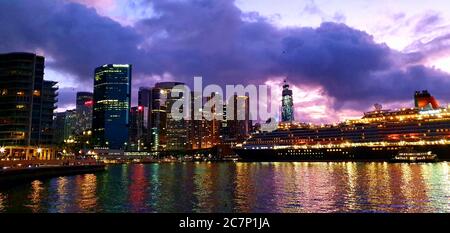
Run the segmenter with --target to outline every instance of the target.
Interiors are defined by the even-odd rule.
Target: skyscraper
[[[84,131],[92,128],[92,122],[93,100],[93,93],[89,92],[77,92],[76,99],[76,107],[77,123],[76,134],[79,135]]]
[[[130,113],[130,118],[129,139],[129,145],[128,149],[134,151],[139,151],[146,150],[144,142],[144,138],[143,136],[144,132],[143,128],[144,112],[144,107],[140,106],[135,106],[137,107],[132,107]]]
[[[54,151],[50,148],[53,140],[53,129],[52,125],[53,117],[53,112],[56,107],[56,103],[57,91],[56,82],[44,80],[44,76],[45,58],[31,53],[9,53],[7,54],[0,54],[0,146],[7,147],[8,154],[11,156],[23,156],[25,158],[37,157],[42,158],[50,158],[54,155]],[[40,148],[42,153],[36,154],[36,148]]]
[[[233,95],[227,102],[224,111],[226,122],[222,122],[220,131],[227,134],[221,136],[222,138],[235,141],[242,141],[250,135],[252,123],[250,119],[250,111],[249,105],[250,101],[249,96],[245,96]],[[223,128],[225,124],[225,128]]]
[[[57,112],[54,117],[53,124],[54,133],[53,142],[56,145],[61,145],[64,143],[64,139],[65,131],[64,129],[66,116],[66,112]]]
[[[67,110],[66,112],[65,110],[64,127],[64,139],[65,141],[69,140],[73,140],[76,138],[78,129],[77,124],[78,118],[76,110]]]
[[[150,126],[151,146],[151,150],[175,150],[184,149],[187,143],[186,121],[182,120],[177,121],[173,119],[170,113],[173,103],[177,100],[184,97],[172,97],[171,94],[172,88],[178,85],[184,85],[184,83],[176,82],[163,82],[155,84],[155,86],[151,92],[151,101],[150,105],[151,111],[151,122]]]
[[[128,140],[129,120],[131,93],[132,65],[127,64],[123,65],[113,64],[106,64],[95,69],[94,87],[93,126],[93,141],[96,149],[123,150],[126,148]]]
[[[149,126],[151,123],[151,112],[152,92],[152,88],[144,87],[140,87],[138,93],[138,107],[140,107],[141,108],[140,115],[142,115],[142,119],[139,126],[141,128],[142,132],[142,133],[139,139],[143,145],[142,149],[146,150],[150,148],[151,148],[151,139]]]
[[[289,89],[289,86],[285,80],[284,82],[282,94],[282,109],[281,107],[282,122],[290,122],[294,121],[294,117],[293,102],[292,90]]]
[[[192,92],[191,95],[190,120],[186,122],[188,141],[187,149],[200,149],[211,148],[219,144],[220,130],[220,126],[221,120],[216,119],[216,114],[223,114],[215,111],[215,105],[209,106],[205,106],[209,109],[202,108],[198,109],[195,108],[195,102],[197,101],[203,105],[212,100],[212,98],[217,94],[212,92],[210,96],[204,97],[198,93]],[[221,115],[217,118],[221,118],[224,116]],[[219,95],[218,98],[222,98]]]

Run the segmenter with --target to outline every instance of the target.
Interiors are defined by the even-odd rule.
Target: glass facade
[[[128,64],[124,65],[108,64],[99,67],[95,69],[94,88],[93,124],[93,140],[96,148],[101,149],[121,150],[126,148],[128,139],[130,105],[131,95],[131,90],[132,66]]]

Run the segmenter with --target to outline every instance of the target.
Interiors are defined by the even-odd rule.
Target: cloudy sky
[[[0,52],[23,51],[35,52],[46,57],[46,79],[59,81],[60,91],[59,104],[60,110],[73,107],[76,91],[92,91],[94,68],[104,63],[131,63],[134,67],[133,74],[134,102],[137,88],[141,86],[150,86],[159,81],[179,80],[190,83],[194,76],[203,76],[205,84],[266,84],[277,87],[286,76],[293,86],[297,120],[301,121],[332,122],[349,117],[360,116],[362,111],[371,110],[373,103],[381,103],[385,108],[412,107],[412,96],[415,90],[429,89],[445,106],[450,102],[450,5],[447,0],[424,1],[420,0],[231,0],[12,0],[0,0]]]

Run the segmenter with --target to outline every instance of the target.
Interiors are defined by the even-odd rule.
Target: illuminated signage
[[[87,101],[85,101],[84,104],[85,106],[89,107],[93,105],[93,101],[91,100]]]

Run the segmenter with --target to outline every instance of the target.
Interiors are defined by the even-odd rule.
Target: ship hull
[[[406,150],[412,150],[424,152],[430,151],[437,155],[437,161],[450,161],[450,145],[428,145],[426,146],[415,146],[379,147],[364,147],[342,148],[319,148],[297,149],[247,149],[241,148],[235,149],[235,151],[241,159],[241,161],[257,161],[261,162],[280,161],[296,161],[303,162],[320,161],[324,162],[341,161],[389,161],[401,151]]]

